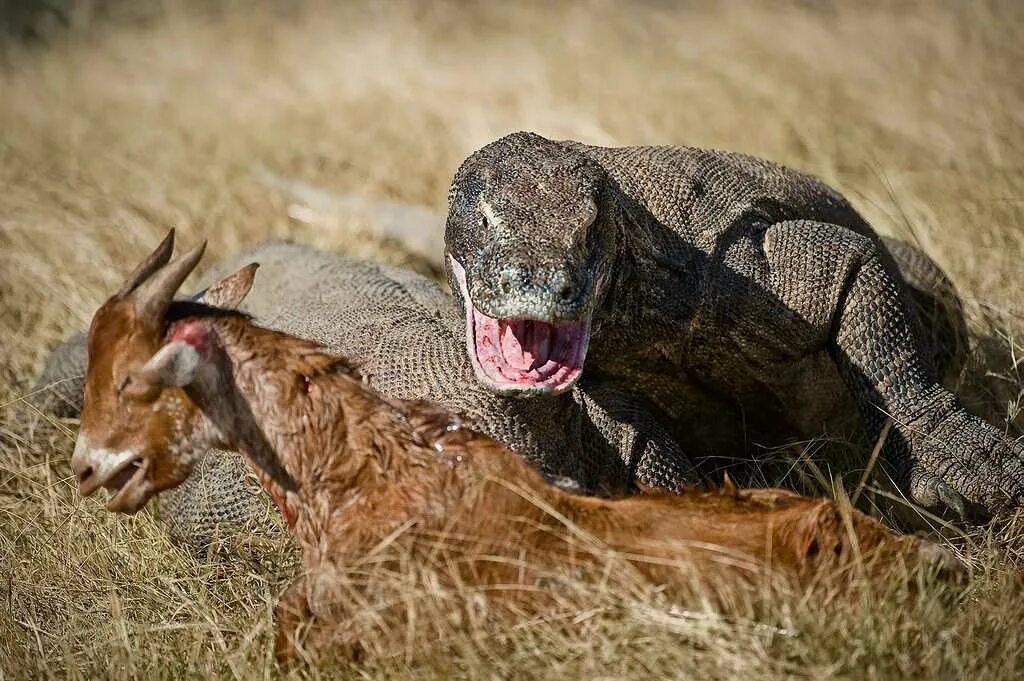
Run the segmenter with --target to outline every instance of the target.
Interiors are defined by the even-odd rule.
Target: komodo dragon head
[[[450,283],[466,314],[466,347],[479,380],[494,391],[523,394],[557,394],[570,389],[582,373],[594,318],[606,291],[616,247],[613,207],[603,205],[607,176],[600,166],[574,149],[531,133],[519,132],[504,137],[475,152],[458,168],[449,195],[449,215],[446,227],[446,262]]]

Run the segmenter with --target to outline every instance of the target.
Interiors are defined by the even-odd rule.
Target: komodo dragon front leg
[[[764,251],[768,260],[767,292],[826,335],[826,342],[844,380],[858,403],[869,437],[879,439],[889,418],[893,423],[882,449],[897,484],[909,491],[914,500],[927,507],[948,507],[964,516],[965,500],[995,513],[1019,505],[1024,489],[1024,446],[1006,440],[994,427],[965,411],[954,396],[940,385],[929,357],[924,356],[914,335],[912,313],[879,247],[870,239],[839,226],[803,221],[775,223],[764,234]]]
[[[648,492],[665,492],[678,493],[687,487],[707,482],[692,461],[655,417],[655,412],[649,401],[618,382],[584,380],[573,396],[578,402],[585,421],[611,449],[620,452],[632,480],[639,489]]]

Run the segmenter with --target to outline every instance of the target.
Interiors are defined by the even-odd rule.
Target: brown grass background
[[[848,195],[879,231],[915,240],[950,272],[967,301],[975,347],[959,384],[971,406],[1019,436],[1024,402],[1024,302],[1024,5],[1014,2],[787,2],[371,3],[93,3],[67,1],[63,22],[46,18],[34,39],[0,38],[0,678],[275,678],[269,655],[272,603],[295,567],[284,541],[240,559],[188,555],[168,543],[153,516],[114,517],[76,496],[67,465],[76,424],[40,418],[21,401],[49,348],[89,322],[92,312],[171,225],[186,244],[206,236],[214,256],[270,236],[290,236],[344,253],[409,265],[415,260],[350,216],[306,223],[289,216],[292,199],[259,183],[255,167],[341,193],[401,200],[443,211],[447,185],[458,162],[477,146],[517,128],[608,145],[672,143],[726,148],[760,155],[816,173]],[[356,669],[326,666],[300,672],[314,677],[525,678],[1018,679],[1024,677],[1024,614],[1012,525],[948,540],[976,571],[966,594],[952,598],[933,588],[868,594],[854,607],[807,598],[763,605],[740,617],[669,608],[647,589],[578,587],[563,613],[499,628],[484,615],[451,623],[447,642],[403,631],[397,653]],[[445,600],[415,580],[396,578],[396,587]]]

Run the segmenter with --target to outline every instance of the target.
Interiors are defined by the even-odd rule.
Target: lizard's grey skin
[[[646,411],[644,399],[622,390],[610,391],[598,382],[581,381],[570,393],[531,400],[493,394],[476,381],[463,346],[461,315],[453,298],[431,279],[408,271],[356,261],[294,243],[270,242],[236,255],[215,266],[205,278],[209,284],[253,261],[261,264],[243,307],[263,325],[314,340],[359,365],[361,374],[381,393],[395,399],[429,399],[462,414],[472,425],[507,444],[536,465],[555,482],[589,492],[617,495],[634,491],[636,477],[694,480],[694,470],[674,470],[689,463],[673,440],[657,425],[638,430],[633,423],[655,424]],[[159,502],[176,538],[202,548],[217,531],[223,536],[236,533],[239,525],[258,530],[267,526],[266,505],[255,490],[242,484],[247,468],[237,456],[207,455],[194,479]],[[36,389],[39,405],[71,416],[80,412],[86,351],[80,334],[51,354]]]
[[[584,376],[644,391],[681,446],[698,463],[797,437],[814,437],[845,419],[852,396],[869,439],[879,438],[890,415],[894,423],[882,450],[895,481],[921,505],[965,512],[964,499],[990,513],[1017,508],[1024,490],[1024,448],[962,409],[955,396],[941,386],[924,338],[916,329],[907,288],[881,239],[840,194],[812,177],[767,161],[733,153],[680,147],[599,148],[571,141],[553,141],[531,133],[514,133],[473,153],[457,171],[451,188],[446,236],[450,282],[465,307],[462,285],[477,312],[502,320],[593,321]],[[656,479],[648,483],[671,487],[672,480]]]

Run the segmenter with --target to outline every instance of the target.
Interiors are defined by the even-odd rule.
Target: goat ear
[[[238,307],[250,291],[259,265],[258,263],[252,263],[213,284],[196,297],[196,301],[221,308],[234,309]]]
[[[191,344],[185,341],[176,340],[169,343],[159,350],[137,373],[138,382],[142,385],[146,385],[162,387],[184,387],[192,383],[195,379],[202,361],[199,351]]]
[[[726,496],[737,497],[739,496],[739,489],[727,472],[725,472],[723,478],[723,482],[721,490],[722,494]]]

